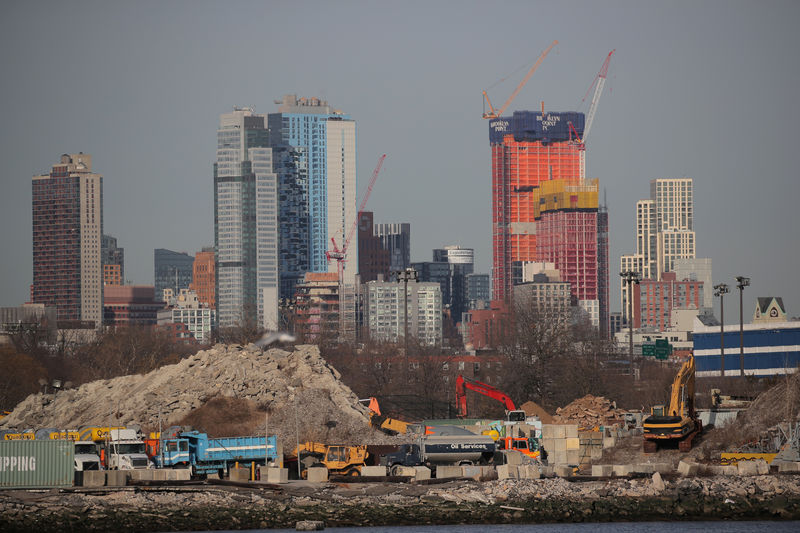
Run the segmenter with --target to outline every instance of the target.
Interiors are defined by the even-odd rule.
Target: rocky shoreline
[[[301,481],[280,486],[232,487],[193,486],[181,487],[129,487],[122,489],[27,491],[0,491],[0,531],[189,531],[196,530],[292,528],[301,520],[321,520],[327,527],[446,524],[486,524],[682,520],[800,520],[800,475],[766,475],[734,479],[723,477],[662,479],[658,478],[569,481],[562,479],[478,481],[460,480],[434,485],[385,483],[349,483],[314,485]]]

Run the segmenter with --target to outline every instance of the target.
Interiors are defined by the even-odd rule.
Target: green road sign
[[[655,346],[658,347],[664,347],[669,346],[667,339],[657,339],[655,342]]]
[[[642,355],[645,356],[652,356],[656,355],[656,345],[652,344],[642,344]]]

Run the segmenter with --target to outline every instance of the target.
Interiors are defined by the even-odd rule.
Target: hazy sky
[[[616,49],[587,148],[587,176],[599,178],[610,208],[611,310],[619,310],[619,256],[635,251],[635,201],[649,196],[649,180],[662,177],[693,177],[698,257],[712,257],[715,284],[740,274],[752,277],[752,287],[745,290],[745,316],[751,316],[756,296],[783,296],[790,317],[800,315],[800,240],[797,130],[800,117],[799,1],[637,1],[535,2],[396,1],[50,2],[5,0],[0,19],[0,108],[3,193],[0,197],[0,306],[18,305],[27,300],[32,279],[31,176],[48,172],[61,154],[82,151],[93,155],[94,170],[104,176],[104,232],[117,237],[125,252],[125,277],[138,284],[153,284],[153,250],[160,247],[193,253],[213,243],[213,166],[219,115],[237,105],[253,105],[260,114],[278,110],[273,101],[288,93],[325,99],[357,120],[359,197],[381,153],[389,154],[367,206],[378,222],[411,222],[413,261],[431,260],[432,248],[455,244],[476,249],[476,271],[488,273],[491,263],[491,188],[488,122],[481,119],[483,90],[534,60],[556,38],[559,42],[510,108],[538,110],[542,99],[548,111],[587,110],[580,102],[610,49]],[[526,69],[488,91],[495,106],[503,103]],[[726,323],[738,322],[738,295],[733,291],[726,301]]]

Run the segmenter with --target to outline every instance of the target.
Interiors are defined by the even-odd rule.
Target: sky
[[[381,153],[388,156],[367,205],[378,222],[411,222],[412,261],[431,261],[433,248],[456,244],[475,249],[476,272],[489,272],[491,264],[491,187],[488,121],[481,119],[483,89],[500,106],[524,75],[526,69],[553,40],[559,41],[508,110],[525,110],[588,111],[583,98],[609,51],[616,48],[587,147],[587,178],[598,178],[610,214],[610,308],[619,311],[619,256],[635,252],[635,203],[648,196],[651,178],[693,177],[697,257],[712,257],[714,282],[735,285],[734,275],[750,276],[753,285],[744,291],[745,317],[752,316],[756,296],[782,296],[789,316],[800,316],[800,238],[797,142],[793,135],[799,122],[800,50],[795,28],[800,21],[800,2],[792,1],[405,1],[95,1],[4,1],[0,21],[0,156],[4,162],[0,200],[0,306],[16,306],[28,300],[32,273],[31,177],[48,172],[63,153],[91,153],[94,171],[104,176],[104,233],[113,235],[125,250],[125,278],[136,284],[153,284],[153,250],[160,247],[192,254],[213,243],[213,171],[219,115],[237,106],[255,106],[257,113],[277,112],[275,101],[285,94],[322,98],[357,121],[357,167],[360,199]],[[726,323],[739,322],[735,289],[726,300]]]

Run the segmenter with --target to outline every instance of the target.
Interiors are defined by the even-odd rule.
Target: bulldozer
[[[391,436],[408,433],[409,423],[401,420],[382,415],[377,398],[371,397],[364,399],[359,399],[359,402],[365,404],[369,408],[370,424],[373,427]]]
[[[651,415],[643,421],[643,452],[648,453],[656,453],[660,443],[677,442],[680,451],[687,452],[691,450],[693,438],[702,431],[702,424],[695,410],[695,363],[693,355],[690,355],[689,360],[683,364],[672,383],[669,406],[659,405],[651,407]]]
[[[310,467],[326,467],[331,475],[360,476],[368,454],[365,445],[356,446],[342,445],[330,445],[314,442],[306,442],[299,445],[288,458],[286,462],[299,461],[301,478],[305,479],[307,475],[306,470]]]

